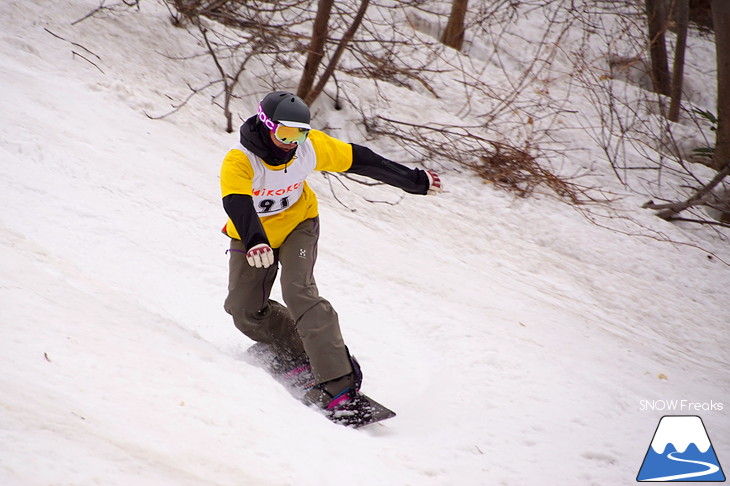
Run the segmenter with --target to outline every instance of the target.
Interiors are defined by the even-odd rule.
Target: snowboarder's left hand
[[[429,187],[426,195],[432,195],[444,192],[443,191],[443,186],[440,178],[437,173],[431,170],[425,170],[429,181]]]

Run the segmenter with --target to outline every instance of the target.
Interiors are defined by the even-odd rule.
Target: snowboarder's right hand
[[[267,268],[274,263],[274,252],[268,244],[262,243],[250,248],[246,254],[247,261],[250,266],[258,268]]]

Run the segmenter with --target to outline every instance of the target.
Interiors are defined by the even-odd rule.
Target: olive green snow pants
[[[352,371],[349,355],[342,337],[337,314],[329,302],[320,296],[314,278],[313,271],[317,255],[317,245],[319,234],[319,218],[312,218],[302,222],[289,235],[280,248],[275,250],[275,264],[267,268],[256,268],[249,265],[246,259],[246,249],[240,240],[232,239],[229,254],[229,278],[228,295],[224,305],[226,312],[232,315],[235,326],[246,336],[255,341],[270,344],[281,354],[294,357],[304,352],[308,355],[315,378],[320,383],[346,375]],[[280,282],[285,306],[269,298],[280,266],[281,270]]]

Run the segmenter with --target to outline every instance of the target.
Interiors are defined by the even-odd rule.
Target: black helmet
[[[292,93],[284,91],[277,91],[266,95],[260,103],[257,110],[258,119],[270,130],[274,129],[275,124],[280,123],[287,126],[307,129],[311,129],[310,124],[310,112],[308,107],[302,99]]]

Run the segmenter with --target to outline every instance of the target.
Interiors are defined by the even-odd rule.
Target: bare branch
[[[663,219],[669,220],[675,216],[680,212],[694,205],[701,204],[703,200],[724,178],[730,174],[730,163],[728,163],[723,170],[717,173],[710,182],[700,189],[690,198],[683,202],[673,204],[658,213],[657,216]]]

